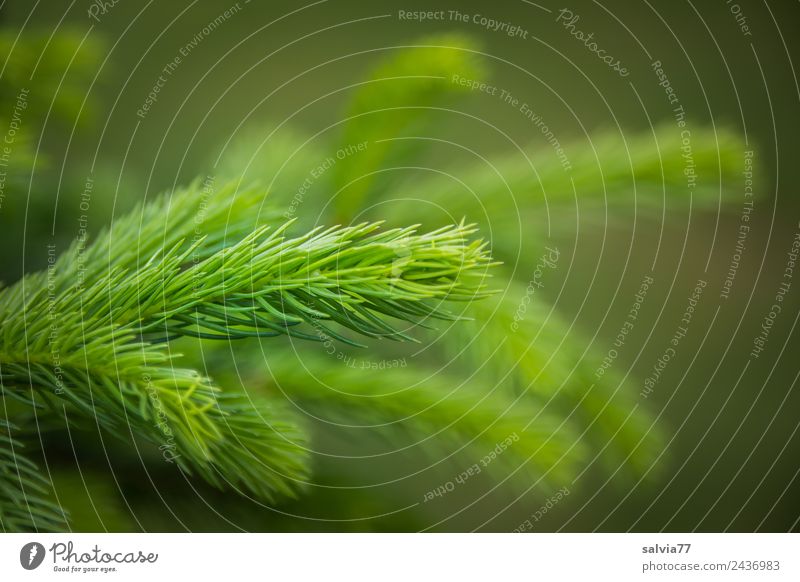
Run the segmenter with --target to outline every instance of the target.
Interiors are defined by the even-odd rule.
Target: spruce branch
[[[23,444],[11,435],[15,427],[4,420],[0,419],[0,531],[11,532],[29,529],[36,531],[53,531],[65,529],[66,517],[63,509],[51,501],[52,486],[34,463],[22,454]]]
[[[151,340],[163,340],[182,335],[224,339],[285,334],[310,339],[320,339],[314,329],[294,330],[299,322],[343,338],[325,323],[334,322],[368,336],[409,339],[378,315],[412,322],[426,317],[451,318],[441,301],[467,301],[485,295],[486,270],[493,265],[484,242],[466,240],[476,229],[468,225],[447,226],[426,234],[416,234],[414,227],[380,231],[378,222],[350,227],[315,228],[306,234],[290,238],[286,233],[293,221],[278,226],[262,225],[239,240],[230,239],[254,224],[253,212],[257,197],[250,190],[237,195],[230,184],[220,192],[216,202],[206,204],[202,226],[213,235],[196,235],[191,217],[197,214],[197,190],[191,188],[134,211],[84,251],[77,244],[56,264],[54,287],[62,292],[50,309],[59,314],[79,313],[92,315],[80,328],[103,329],[111,324],[137,332]],[[43,300],[43,282],[41,273],[36,281],[29,278],[29,287],[42,293],[29,295],[29,305]],[[136,234],[137,224],[144,224],[139,248],[128,243]],[[11,310],[23,309],[18,297]],[[234,203],[226,208],[223,201],[231,196]]]
[[[482,279],[491,263],[482,242],[466,243],[466,237],[474,231],[467,226],[446,227],[425,235],[415,235],[412,228],[377,232],[377,223],[344,228],[317,229],[297,238],[284,237],[287,224],[270,232],[269,226],[258,230],[237,244],[180,272],[180,267],[188,255],[171,255],[151,266],[157,273],[166,274],[167,284],[154,290],[153,296],[166,298],[145,306],[141,313],[142,331],[216,338],[235,338],[284,334],[313,339],[311,332],[294,331],[293,327],[302,322],[324,328],[326,333],[335,333],[321,322],[333,321],[367,336],[409,339],[377,315],[411,321],[426,317],[453,318],[439,303],[443,300],[467,300],[484,295]]]
[[[501,387],[489,391],[483,383],[463,379],[441,370],[434,370],[420,363],[383,374],[380,385],[376,384],[374,374],[336,362],[333,366],[325,357],[305,351],[300,354],[284,349],[267,357],[269,372],[262,382],[282,391],[304,408],[313,411],[326,421],[346,424],[358,439],[359,429],[353,423],[367,423],[369,431],[389,432],[392,443],[410,439],[417,449],[436,462],[457,453],[458,464],[475,463],[493,450],[497,444],[512,436],[514,443],[495,459],[489,472],[497,482],[510,476],[510,483],[521,491],[535,483],[544,488],[561,485],[575,476],[579,462],[585,458],[586,448],[570,424],[525,399],[516,398]]]
[[[444,301],[467,301],[486,295],[484,280],[492,263],[483,242],[466,240],[474,229],[462,224],[419,235],[411,228],[380,231],[378,224],[313,229],[302,236],[287,236],[291,224],[258,226],[256,191],[244,191],[236,204],[236,189],[224,187],[218,201],[203,200],[197,184],[172,196],[164,196],[120,219],[91,246],[80,240],[48,272],[34,273],[0,293],[0,390],[31,405],[47,404],[57,413],[59,403],[68,405],[70,417],[95,422],[102,430],[127,440],[141,434],[162,450],[165,460],[218,486],[241,487],[266,500],[295,493],[308,480],[307,439],[290,412],[272,403],[220,388],[194,370],[177,367],[169,342],[182,335],[228,339],[283,334],[321,340],[319,331],[349,341],[330,324],[337,324],[367,336],[409,339],[385,320],[389,317],[411,322],[429,317],[449,319],[457,317],[443,309]],[[306,332],[294,329],[305,322]],[[202,212],[202,221],[191,220]]]
[[[61,415],[59,403],[69,405],[66,419],[80,429],[88,423],[97,424],[104,432],[128,441],[140,435],[159,448],[166,462],[175,464],[188,474],[197,472],[211,484],[221,487],[243,487],[263,499],[274,500],[276,493],[293,496],[307,479],[307,436],[297,425],[292,414],[261,399],[248,399],[246,395],[222,390],[196,371],[172,366],[177,354],[170,354],[164,345],[150,345],[136,342],[133,336],[111,331],[109,336],[95,335],[91,343],[70,347],[67,340],[50,346],[59,356],[58,371],[53,366],[51,353],[4,351],[0,356],[2,374],[1,393],[28,399],[32,405],[44,405],[56,415]]]
[[[604,371],[602,378],[595,375],[601,359],[594,350],[582,347],[580,331],[573,330],[551,306],[541,301],[526,302],[524,314],[520,316],[519,307],[527,292],[522,283],[508,282],[504,293],[471,305],[467,311],[469,317],[461,325],[452,327],[437,339],[449,355],[471,361],[486,361],[482,372],[487,381],[499,383],[508,393],[525,394],[541,406],[557,410],[596,453],[612,470],[622,465],[638,476],[647,472],[661,449],[662,435],[647,410],[637,406],[634,387],[620,374],[612,369]]]
[[[369,197],[382,188],[377,172],[389,162],[399,164],[418,153],[418,147],[413,148],[404,143],[389,140],[429,122],[437,107],[441,107],[454,98],[468,93],[469,89],[463,85],[452,81],[451,76],[456,73],[467,79],[486,79],[486,71],[476,53],[476,43],[466,36],[452,33],[419,38],[416,45],[393,51],[380,60],[351,98],[340,140],[343,147],[351,144],[366,143],[366,149],[362,152],[348,156],[338,162],[332,171],[334,184],[337,189],[346,188],[346,192],[337,196],[334,202],[339,220],[350,220],[363,206]]]
[[[738,192],[731,184],[738,183],[744,139],[726,128],[692,127],[691,151],[688,155],[680,132],[671,124],[640,132],[598,131],[582,139],[562,140],[572,168],[568,173],[550,147],[538,140],[523,152],[501,154],[484,164],[454,162],[448,173],[417,175],[396,184],[381,178],[383,169],[413,164],[426,142],[413,139],[391,139],[431,133],[430,110],[454,95],[451,88],[432,77],[484,79],[483,65],[467,40],[422,39],[417,46],[393,52],[380,60],[352,98],[339,143],[330,146],[330,150],[367,139],[370,147],[339,162],[315,184],[336,187],[335,212],[347,220],[372,202],[392,200],[392,221],[399,225],[420,221],[428,228],[438,227],[437,217],[421,214],[418,200],[426,200],[491,229],[494,254],[512,259],[537,251],[548,232],[548,223],[537,229],[535,223],[547,215],[554,235],[571,222],[562,218],[577,205],[582,217],[612,219],[631,211],[660,216],[663,208],[701,208],[715,208]],[[526,404],[548,414],[535,416],[547,425],[547,415],[558,415],[581,443],[568,454],[573,467],[588,453],[614,470],[623,465],[637,476],[650,470],[662,437],[646,409],[637,405],[632,384],[613,369],[596,378],[598,355],[586,348],[580,335],[542,300],[530,303],[522,321],[515,316],[526,293],[522,284],[503,275],[499,286],[507,286],[505,294],[472,304],[464,312],[471,317],[443,334],[429,335],[432,345],[469,370],[482,369],[469,383],[483,386],[484,394],[522,395]],[[345,393],[362,384],[364,394],[375,394],[365,375],[308,364],[314,373],[305,378],[302,367],[316,359],[298,344],[303,363],[284,368],[282,354],[271,367],[276,382],[305,403],[330,413],[341,405],[342,414],[377,422],[401,410],[411,411],[421,404],[414,391],[389,398],[346,398],[321,384],[340,386]],[[255,146],[252,138],[241,139],[237,151],[258,152],[258,164],[250,171],[295,190],[304,181],[304,168],[313,167],[325,156],[310,139],[286,137]],[[436,380],[410,370],[393,370],[386,375],[394,386],[419,385],[421,397],[441,393]],[[425,433],[423,418],[410,417],[402,426]],[[439,428],[456,410],[435,408],[442,414],[431,413]],[[229,156],[226,168],[234,175],[245,172],[239,160]],[[272,161],[290,158],[289,171]],[[408,126],[429,123],[416,135]],[[460,386],[463,380],[447,376],[445,381]],[[412,79],[429,73],[430,79]],[[692,190],[686,185],[696,177]]]
[[[565,213],[579,209],[581,216],[605,220],[610,210],[612,219],[637,212],[661,220],[663,210],[716,209],[736,196],[745,145],[742,136],[725,128],[711,129],[700,127],[691,130],[691,158],[685,159],[680,131],[666,124],[651,131],[627,135],[605,130],[590,138],[563,144],[574,169],[566,172],[550,149],[533,144],[524,153],[507,154],[476,164],[474,159],[455,165],[446,172],[413,176],[373,195],[372,203],[379,199],[394,200],[392,218],[399,224],[421,220],[417,200],[421,199],[447,209],[449,213],[465,217],[485,228],[492,227],[494,251],[501,256],[515,256],[521,244],[531,239],[543,241],[550,227],[552,236],[573,223],[564,219]],[[542,226],[524,231],[524,240],[520,240],[520,224]],[[438,226],[434,220],[422,222],[428,228]],[[690,189],[688,173],[693,176],[693,185]]]
[[[213,179],[197,180],[185,188],[159,195],[152,200],[144,200],[124,215],[114,219],[111,225],[100,231],[94,241],[77,239],[59,259],[54,270],[59,277],[60,288],[66,288],[77,280],[92,281],[112,271],[136,272],[164,249],[186,250],[192,248],[191,260],[202,260],[225,247],[237,242],[261,225],[278,221],[278,212],[264,205],[264,192],[256,187],[238,188],[236,182],[230,181],[217,188]]]

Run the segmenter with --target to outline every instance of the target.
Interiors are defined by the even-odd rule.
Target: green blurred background
[[[381,58],[435,32],[459,32],[477,40],[491,73],[486,81],[530,103],[563,144],[585,143],[603,130],[629,136],[672,121],[672,110],[650,64],[659,59],[693,126],[733,131],[746,137],[758,190],[750,231],[729,300],[719,298],[737,238],[744,180],[728,182],[732,203],[691,208],[684,195],[671,200],[665,213],[638,204],[633,193],[612,211],[598,207],[555,216],[550,239],[572,263],[554,271],[544,293],[593,349],[604,355],[611,346],[644,275],[654,276],[640,319],[613,366],[639,387],[669,343],[698,278],[708,282],[686,337],[646,404],[667,435],[658,471],[643,480],[623,480],[615,473],[589,470],[570,489],[570,494],[535,523],[535,531],[797,530],[800,513],[797,333],[800,281],[795,280],[760,358],[749,359],[753,339],[772,305],[800,219],[798,145],[800,92],[793,63],[799,54],[800,6],[792,2],[738,2],[752,34],[745,36],[726,2],[572,2],[568,8],[580,18],[576,28],[594,32],[596,42],[626,65],[631,75],[619,77],[555,21],[561,6],[521,1],[497,2],[239,2],[236,12],[197,44],[170,75],[144,119],[136,114],[164,68],[203,28],[236,3],[223,1],[117,3],[92,20],[89,2],[8,2],[0,11],[1,24],[10,36],[70,32],[88,55],[82,72],[80,57],[69,68],[40,68],[35,74],[71,89],[60,114],[45,100],[31,141],[46,160],[0,211],[5,250],[1,277],[7,281],[46,265],[45,245],[53,239],[62,247],[76,235],[80,198],[88,175],[94,180],[89,227],[94,232],[143,198],[219,171],[214,162],[245,135],[264,137],[295,131],[332,144],[354,87]],[[101,448],[59,435],[45,444],[56,485],[76,517],[75,528],[125,530],[471,530],[510,531],[539,509],[547,497],[497,490],[463,487],[436,504],[405,509],[452,470],[386,487],[327,489],[273,510],[230,499],[233,494],[178,483],[156,488],[137,459],[114,455],[116,443],[106,443],[114,477]],[[424,134],[464,145],[490,158],[541,138],[515,108],[476,90],[451,111],[439,110]],[[520,25],[528,38],[510,37],[472,22],[400,20],[398,10],[455,10]],[[425,150],[423,165],[443,168],[473,159],[461,149],[439,145]],[[303,212],[320,212],[332,194],[316,190]],[[532,270],[538,255],[522,255],[512,267],[524,274]],[[524,224],[525,232],[545,229],[552,220],[545,215]],[[377,476],[387,468],[361,462],[351,469]],[[50,44],[42,60],[57,59],[58,46]],[[124,480],[125,502],[121,502],[116,480]],[[317,468],[323,480],[329,467],[322,461]],[[542,140],[542,155],[553,155]]]

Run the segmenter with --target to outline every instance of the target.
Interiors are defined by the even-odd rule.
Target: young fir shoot
[[[194,370],[176,367],[169,341],[181,336],[229,339],[285,334],[319,341],[317,330],[346,341],[345,328],[363,336],[409,339],[392,321],[420,322],[430,317],[453,319],[444,302],[467,301],[487,295],[484,280],[492,264],[485,243],[467,240],[475,229],[462,224],[419,235],[411,228],[382,231],[377,224],[322,228],[292,237],[289,223],[257,226],[247,235],[243,228],[256,213],[254,192],[244,192],[232,206],[226,196],[236,196],[228,187],[214,200],[201,202],[196,187],[159,199],[118,220],[88,248],[80,241],[46,272],[32,274],[0,292],[0,386],[2,394],[33,406],[48,405],[48,410],[77,426],[94,421],[102,430],[127,440],[142,435],[159,447],[167,461],[220,487],[242,488],[269,502],[280,495],[294,495],[308,479],[307,438],[291,414],[277,405],[221,388]],[[25,494],[36,484],[20,469],[0,488],[0,514],[5,528],[53,529],[54,519],[43,498]],[[228,229],[222,220],[223,208],[241,215]],[[193,232],[201,222],[204,235]],[[31,518],[20,522],[20,511]]]

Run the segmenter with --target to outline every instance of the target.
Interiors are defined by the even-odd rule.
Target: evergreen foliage
[[[36,465],[22,453],[23,444],[11,436],[15,427],[0,419],[0,523],[3,532],[24,531],[33,528],[40,531],[57,531],[63,529],[66,524],[64,510],[49,499],[51,492],[50,484]]]
[[[361,210],[388,201],[393,225],[418,220],[431,229],[441,225],[435,213],[420,212],[420,201],[445,209],[452,216],[465,216],[491,235],[493,255],[511,264],[520,256],[537,256],[578,204],[582,215],[613,218],[633,211],[660,221],[681,210],[715,209],[728,203],[737,190],[728,186],[738,180],[743,138],[725,128],[693,127],[691,168],[682,155],[681,133],[666,124],[637,134],[602,129],[586,139],[563,144],[573,168],[568,177],[549,146],[533,144],[521,151],[451,167],[442,172],[410,172],[408,178],[389,180],[380,169],[411,168],[422,159],[425,112],[454,106],[459,95],[448,78],[456,72],[465,78],[486,79],[485,64],[476,58],[477,48],[467,39],[422,39],[419,47],[382,60],[374,69],[369,82],[357,89],[337,141],[327,146],[300,134],[284,133],[266,138],[254,132],[241,139],[219,165],[223,174],[242,175],[281,187],[287,204],[305,178],[303,170],[316,165],[329,152],[354,141],[358,135],[370,136],[380,147],[337,163],[332,177],[324,173],[303,196],[298,213],[306,203],[321,206],[335,190],[333,214],[346,221]],[[465,307],[460,324],[429,332],[430,349],[450,363],[441,369],[419,363],[384,373],[385,391],[374,386],[369,375],[342,365],[326,363],[315,348],[293,343],[291,350],[238,352],[237,360],[267,360],[269,368],[249,381],[272,391],[282,391],[302,408],[313,410],[332,423],[355,419],[408,432],[428,451],[453,438],[475,451],[489,447],[496,434],[463,430],[478,410],[505,409],[508,414],[493,413],[508,430],[524,434],[525,445],[505,453],[509,466],[492,474],[498,481],[524,490],[532,484],[553,488],[568,483],[586,466],[599,463],[620,478],[657,474],[653,463],[663,448],[663,431],[635,397],[634,380],[613,369],[596,376],[602,355],[585,346],[585,338],[538,293],[520,319],[518,311],[527,294],[525,275],[506,269],[497,271],[493,284],[499,293]],[[409,59],[415,59],[417,73],[438,69],[437,50],[447,52],[444,82],[393,83],[408,74]],[[545,453],[549,466],[526,462],[533,450]],[[433,431],[426,421],[431,414],[449,431]],[[696,179],[690,194],[686,186],[690,177]]]
[[[258,227],[238,240],[228,240],[238,229],[219,230],[219,218],[235,210],[243,217],[253,216],[254,191],[242,193],[239,205],[227,206],[230,194],[204,203],[196,185],[172,196],[166,195],[120,219],[84,251],[81,240],[47,271],[30,275],[0,293],[0,367],[3,394],[25,399],[32,405],[45,403],[58,414],[61,403],[70,405],[64,415],[80,424],[94,419],[103,430],[128,440],[132,433],[146,436],[164,452],[165,459],[188,473],[196,472],[213,484],[244,488],[270,502],[276,493],[291,495],[307,480],[306,436],[289,413],[241,394],[224,391],[194,370],[175,367],[169,341],[184,335],[221,339],[284,334],[313,339],[314,328],[342,340],[347,339],[328,325],[331,321],[366,336],[408,339],[384,318],[413,321],[427,317],[453,317],[444,310],[441,301],[467,301],[485,294],[483,279],[490,263],[484,243],[466,241],[472,230],[463,225],[418,235],[411,229],[379,231],[376,224],[313,230],[295,238],[285,235],[290,224]],[[2,491],[1,505],[14,506],[22,486]],[[197,236],[195,227],[211,228],[211,236]],[[309,331],[295,330],[299,323],[308,323]],[[136,231],[154,238],[130,237]],[[142,240],[139,249],[130,241]]]
[[[253,131],[216,163],[212,173],[227,178],[221,188],[198,182],[141,203],[90,240],[77,240],[45,269],[0,290],[0,385],[5,420],[0,417],[0,521],[4,530],[59,530],[69,527],[45,473],[20,453],[24,439],[10,421],[33,420],[40,429],[67,423],[78,429],[94,428],[132,446],[145,439],[171,468],[268,503],[312,492],[314,437],[309,420],[350,427],[354,439],[368,431],[385,435],[401,455],[418,446],[434,465],[453,456],[474,462],[513,434],[520,438],[486,471],[496,483],[522,491],[562,487],[598,458],[614,473],[620,466],[635,477],[650,473],[662,436],[651,415],[634,401],[630,380],[610,371],[601,380],[593,376],[598,357],[540,295],[517,317],[527,282],[491,258],[487,244],[471,237],[492,232],[492,255],[511,264],[520,251],[538,253],[547,235],[515,228],[560,208],[593,201],[596,209],[636,207],[659,211],[666,197],[685,186],[686,177],[674,128],[662,128],[633,137],[603,131],[592,142],[565,145],[575,170],[570,183],[551,153],[535,147],[493,160],[493,168],[469,164],[451,169],[461,182],[418,174],[402,182],[385,179],[380,170],[413,163],[421,148],[409,138],[467,92],[448,77],[485,78],[486,68],[469,38],[450,35],[429,38],[381,58],[368,79],[356,89],[333,149],[367,141],[365,154],[344,158],[302,198],[293,197],[308,172],[329,150],[290,130],[268,139]],[[737,172],[740,138],[730,132],[693,131],[694,161],[701,180],[691,202],[713,207],[725,201],[727,180]],[[386,370],[380,381],[325,354],[319,344],[336,346],[337,355],[391,358],[398,343],[383,340],[423,341],[429,353],[408,367]],[[392,199],[391,228],[354,219],[365,207]],[[422,198],[446,208],[459,224],[426,216],[412,198]],[[330,216],[314,217],[305,205],[332,199]],[[244,381],[229,359],[248,362]],[[242,186],[257,181],[269,187],[269,196],[260,188]],[[350,226],[319,227],[317,222]]]

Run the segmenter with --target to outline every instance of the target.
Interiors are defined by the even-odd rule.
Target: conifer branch
[[[476,52],[476,43],[466,36],[452,33],[419,38],[416,45],[391,52],[368,74],[368,81],[357,89],[352,97],[340,141],[343,145],[363,143],[368,145],[363,152],[345,157],[333,167],[333,181],[337,191],[346,187],[346,192],[336,197],[334,202],[339,220],[348,221],[362,208],[365,201],[377,191],[382,190],[380,176],[375,172],[387,165],[387,158],[398,164],[418,153],[419,146],[391,140],[428,122],[437,108],[447,104],[447,100],[468,93],[469,89],[463,85],[452,81],[451,76],[457,72],[462,78],[481,79],[486,77],[486,71]]]
[[[510,281],[504,293],[470,306],[465,321],[437,339],[451,357],[459,357],[469,361],[486,361],[481,373],[486,380],[500,383],[507,392],[519,394],[523,393],[540,405],[560,412],[577,432],[585,433],[584,439],[600,455],[600,459],[613,468],[625,466],[638,476],[650,470],[653,461],[661,449],[662,435],[647,410],[636,407],[635,389],[614,369],[605,370],[600,378],[595,373],[601,361],[595,351],[579,345],[580,330],[573,330],[549,304],[537,300],[526,302],[524,312],[519,310],[527,291],[522,284]]]
[[[21,442],[13,438],[11,434],[15,427],[0,418],[0,531],[11,532],[32,529],[36,531],[53,531],[65,529],[66,523],[64,510],[50,500],[52,486],[35,464],[22,453],[23,446]]]
[[[0,293],[0,386],[2,394],[59,409],[58,403],[67,404],[72,414],[126,440],[141,434],[161,449],[165,459],[189,474],[195,472],[214,485],[243,488],[270,502],[279,495],[293,495],[308,479],[307,438],[288,411],[233,391],[224,391],[192,369],[177,368],[168,341],[184,335],[227,339],[285,334],[321,341],[318,331],[350,342],[330,325],[335,323],[366,336],[410,339],[385,320],[385,316],[412,322],[428,317],[455,318],[443,308],[442,301],[468,301],[485,295],[485,270],[493,264],[483,242],[466,242],[473,229],[462,224],[419,235],[411,228],[380,232],[377,224],[315,229],[298,237],[285,234],[291,224],[255,226],[253,207],[257,197],[247,190],[238,203],[201,202],[197,185],[173,196],[161,198],[122,218],[87,248],[81,240],[47,272],[32,274]],[[210,234],[189,239],[200,224]],[[203,221],[189,220],[202,210]],[[233,195],[229,187],[220,201]],[[307,331],[294,329],[305,322]]]
[[[537,482],[540,487],[560,486],[575,475],[579,462],[585,458],[586,449],[571,425],[541,407],[530,406],[532,401],[515,397],[501,387],[489,389],[482,383],[461,379],[441,370],[435,371],[420,363],[408,368],[397,368],[382,374],[380,385],[376,385],[374,374],[336,362],[333,366],[326,358],[306,352],[298,356],[284,349],[268,359],[270,375],[277,388],[327,421],[342,423],[369,423],[369,430],[389,432],[395,436],[404,435],[434,462],[458,453],[457,464],[475,464],[509,436],[515,442],[492,460],[494,466],[489,472],[498,481],[512,475],[511,481],[520,491]]]
[[[520,243],[544,240],[549,227],[552,235],[573,224],[573,220],[563,220],[564,212],[573,212],[577,206],[581,214],[607,221],[609,209],[618,217],[637,212],[661,220],[662,212],[677,208],[708,209],[716,210],[739,191],[731,185],[738,184],[744,140],[740,135],[724,128],[713,130],[701,127],[692,130],[691,160],[684,159],[680,131],[666,124],[650,132],[626,135],[608,131],[564,145],[573,169],[567,173],[549,148],[533,145],[525,151],[490,159],[489,163],[469,161],[440,174],[415,175],[372,197],[394,201],[392,219],[402,224],[420,217],[417,201],[421,199],[478,223],[482,229],[492,227],[494,252],[499,256],[516,256]],[[524,240],[520,240],[520,226],[541,225],[524,231]],[[436,227],[437,221],[423,221],[426,228]],[[693,174],[690,188],[687,172]]]

